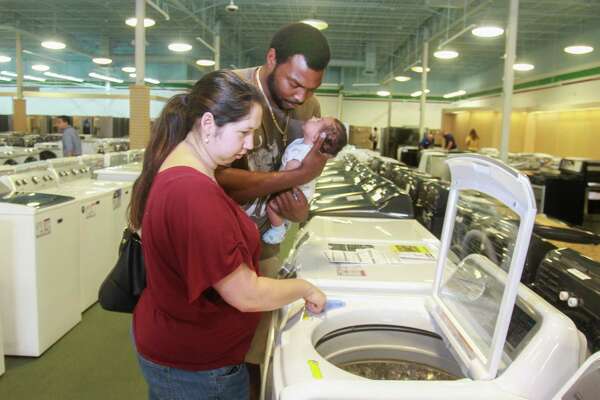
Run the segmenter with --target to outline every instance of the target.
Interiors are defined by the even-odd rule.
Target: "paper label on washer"
[[[573,268],[571,268],[567,269],[568,272],[576,277],[581,280],[587,280],[591,279],[591,277],[577,269]]]
[[[36,222],[36,237],[40,237],[48,235],[51,233],[51,220],[50,218],[46,218],[46,219]]]
[[[122,191],[120,188],[113,193],[113,197],[112,202],[113,210],[119,208],[120,208],[122,200]]]
[[[86,205],[82,206],[82,212],[84,215],[85,219],[90,219],[96,216],[96,208],[98,204],[97,202],[93,202]]]
[[[364,200],[364,196],[360,195],[353,195],[349,196],[346,196],[346,200],[351,202],[356,201]]]
[[[343,277],[364,277],[367,275],[363,268],[359,265],[340,265],[336,266],[337,275]]]

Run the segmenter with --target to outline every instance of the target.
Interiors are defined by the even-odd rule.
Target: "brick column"
[[[141,148],[145,148],[150,138],[150,90],[148,87],[141,85],[132,85],[129,87],[130,91],[130,119],[129,128],[130,148],[134,149]]]

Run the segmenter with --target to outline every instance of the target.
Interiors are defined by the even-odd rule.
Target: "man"
[[[446,133],[443,133],[444,143],[444,148],[447,150],[452,150],[457,148],[457,145],[452,133],[448,132],[444,132]]]
[[[304,221],[308,215],[308,202],[297,187],[319,176],[328,158],[319,151],[324,138],[319,138],[298,169],[278,172],[283,152],[288,143],[302,136],[302,124],[313,116],[320,117],[320,106],[313,93],[321,84],[325,69],[330,59],[330,50],[327,40],[319,30],[302,23],[294,23],[281,28],[273,37],[263,66],[234,71],[243,79],[257,86],[264,97],[262,125],[255,133],[255,149],[230,167],[216,171],[217,180],[233,199],[240,203],[256,223],[262,235],[270,226],[266,212],[267,203],[272,194],[283,218],[295,222]],[[262,364],[270,315],[264,314],[247,357],[247,362],[255,365]],[[262,276],[275,277],[280,266],[279,245],[269,245],[262,242],[260,269]],[[259,377],[259,369],[251,366],[249,370],[254,387]]]
[[[71,118],[63,115],[58,117],[56,121],[56,126],[63,134],[62,138],[63,154],[64,157],[74,156],[78,156],[82,154],[81,143],[80,137],[75,129],[71,125]]]
[[[372,150],[377,150],[378,138],[378,128],[376,127],[374,127],[369,138],[369,139],[372,143]]]
[[[427,149],[434,146],[434,136],[432,132],[428,130],[419,144],[419,149]]]

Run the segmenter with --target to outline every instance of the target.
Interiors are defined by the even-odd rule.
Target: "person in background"
[[[233,162],[229,168],[219,168],[216,172],[217,181],[234,200],[238,202],[255,222],[262,236],[270,227],[267,215],[267,203],[274,200],[282,217],[293,222],[302,222],[307,219],[309,208],[307,200],[299,187],[319,176],[329,157],[318,151],[310,151],[303,160],[300,168],[279,172],[283,153],[289,142],[303,137],[302,123],[313,117],[321,117],[320,104],[313,94],[320,85],[331,56],[328,42],[322,32],[312,26],[302,23],[292,23],[281,28],[273,36],[263,65],[234,71],[239,76],[258,90],[263,97],[263,111],[261,123],[255,134],[255,147],[240,159]],[[253,396],[259,392],[260,372],[259,365],[263,362],[270,319],[266,312],[262,319],[247,357],[251,380]],[[260,259],[260,271],[263,276],[276,277],[281,266],[278,244],[269,244],[262,242]]]
[[[195,84],[189,93],[174,96],[169,100],[155,124],[145,153],[142,172],[134,184],[129,217],[131,230],[141,230],[142,245],[148,284],[134,310],[132,331],[139,364],[149,388],[149,399],[212,399],[247,400],[249,396],[249,379],[244,360],[262,312],[273,310],[303,298],[309,311],[320,313],[327,299],[320,290],[305,280],[297,279],[276,280],[259,275],[260,236],[256,225],[215,180],[215,170],[245,156],[254,146],[254,134],[262,119],[261,94],[231,71],[215,71],[207,74]],[[324,144],[324,137],[318,137],[311,151],[316,151]]]
[[[62,133],[63,156],[67,157],[72,156],[78,156],[82,154],[81,140],[77,132],[71,125],[71,118],[65,115],[57,117],[56,126]]]
[[[442,134],[444,141],[444,149],[448,150],[452,150],[457,148],[457,144],[451,132],[446,132]]]
[[[374,127],[369,138],[369,139],[372,143],[372,150],[377,150],[378,138],[378,128],[376,127]]]
[[[472,151],[478,151],[480,146],[480,142],[479,144],[480,139],[475,129],[471,129],[468,134],[465,140],[465,143],[467,150]]]
[[[434,146],[434,141],[435,139],[433,134],[431,131],[427,130],[423,138],[419,144],[419,149],[427,149]]]

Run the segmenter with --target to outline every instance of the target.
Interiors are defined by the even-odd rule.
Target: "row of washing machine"
[[[104,181],[93,179],[93,172],[106,166],[127,163],[130,158],[140,160],[141,150],[100,155],[89,155],[57,159],[25,166],[17,166],[12,174],[0,176],[0,185],[4,192],[0,202],[0,254],[4,255],[0,274],[0,309],[2,317],[4,353],[8,355],[39,356],[81,320],[81,313],[97,301],[98,288],[116,260],[118,247],[127,219],[126,213],[131,194],[132,183]]]
[[[265,397],[278,400],[319,399],[369,400],[378,399],[593,399],[598,394],[599,353],[587,359],[586,339],[569,318],[519,282],[535,217],[535,201],[527,178],[493,160],[475,156],[462,156],[447,161],[453,177],[441,241],[412,219],[359,218],[343,216],[314,217],[300,231],[280,274],[281,278],[296,277],[308,279],[328,293],[326,310],[320,315],[310,315],[299,302],[279,310],[271,326],[269,352],[264,369]],[[452,251],[453,238],[462,232],[454,226],[459,197],[467,190],[488,194],[504,203],[520,223],[507,257],[508,271],[502,270],[487,257],[478,253],[457,254]]]

